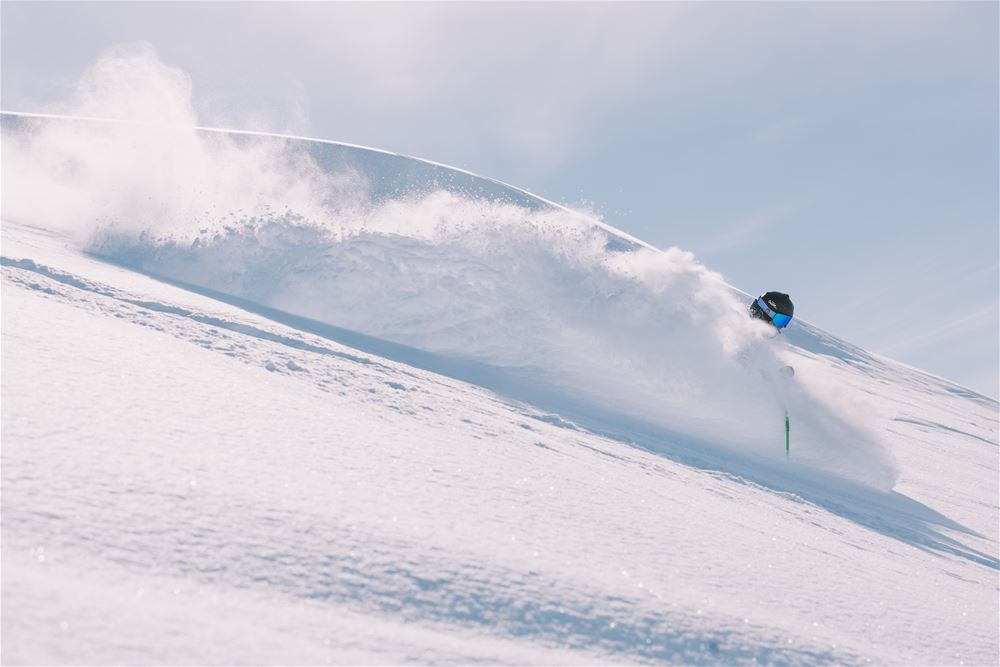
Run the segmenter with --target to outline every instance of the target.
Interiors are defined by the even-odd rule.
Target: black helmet
[[[794,311],[794,307],[788,294],[773,291],[762,294],[749,305],[749,311],[751,316],[769,323],[780,331],[788,325],[792,318]]]

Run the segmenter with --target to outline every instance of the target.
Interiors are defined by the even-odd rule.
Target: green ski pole
[[[786,409],[785,420],[786,449],[786,459],[790,457],[790,422],[787,410]]]

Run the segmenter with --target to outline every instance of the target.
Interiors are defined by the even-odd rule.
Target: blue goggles
[[[786,328],[792,319],[792,316],[776,312],[761,298],[757,298],[757,305],[767,314],[774,326],[780,329]]]

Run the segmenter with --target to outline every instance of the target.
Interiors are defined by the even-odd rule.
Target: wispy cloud
[[[959,317],[936,317],[932,300],[928,302],[928,316],[922,325],[911,329],[883,348],[883,352],[891,356],[901,356],[908,355],[920,350],[949,341],[967,337],[970,330],[981,329],[991,329],[996,333],[1000,314],[1000,308],[997,303],[988,304]]]
[[[709,254],[752,245],[753,238],[790,221],[793,215],[800,206],[796,200],[780,202],[738,218],[724,225],[721,229],[703,242],[696,244],[695,250],[699,254]]]
[[[269,110],[245,129],[285,130],[371,144],[442,160],[497,156],[524,168],[551,169],[576,158],[616,133],[608,131],[647,111],[662,114],[707,95],[732,94],[752,106],[768,99],[767,80],[792,78],[806,87],[857,86],[871,80],[873,63],[883,68],[908,59],[919,49],[923,57],[933,56],[938,41],[922,37],[962,10],[916,3],[905,8],[823,2],[800,6],[766,3],[707,4],[679,3],[234,3],[84,3],[66,8],[73,20],[54,22],[15,2],[4,14],[4,79],[17,80],[18,49],[37,52],[37,37],[27,29],[34,20],[51,44],[87,42],[94,55],[116,41],[147,40],[157,46],[166,62],[184,67],[201,86],[194,93],[200,115],[210,122],[218,114],[227,126],[246,107]],[[53,60],[65,55],[79,66],[79,45],[34,56]],[[763,135],[772,139],[790,128],[774,126]],[[281,127],[255,125],[275,116]],[[310,127],[289,127],[289,123],[311,123]]]

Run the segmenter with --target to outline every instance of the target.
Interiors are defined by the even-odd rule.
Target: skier
[[[748,311],[751,317],[766,322],[776,329],[779,334],[786,328],[792,319],[794,310],[793,304],[788,294],[774,291],[770,291],[761,295],[749,304]],[[794,369],[790,366],[786,366],[778,370],[785,375],[794,376]]]
[[[793,317],[794,307],[788,294],[772,291],[761,295],[748,305],[748,310],[751,317],[767,322],[775,328],[779,334],[787,327]],[[790,418],[787,405],[788,379],[783,382],[772,382],[772,386],[780,400],[785,406],[784,422],[786,458],[790,457]],[[796,371],[790,366],[784,366],[777,371],[788,378],[794,377]]]
[[[761,295],[752,302],[748,308],[751,317],[765,321],[775,327],[779,334],[790,322],[793,315],[794,307],[788,294],[772,291]]]

